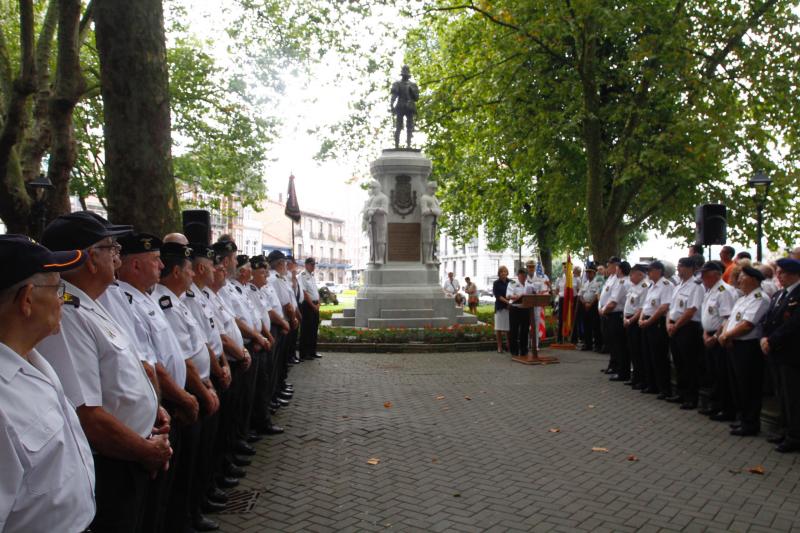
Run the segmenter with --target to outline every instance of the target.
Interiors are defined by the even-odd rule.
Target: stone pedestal
[[[372,177],[381,184],[383,193],[389,197],[390,204],[388,216],[387,261],[383,264],[369,264],[364,274],[363,285],[358,291],[355,312],[333,319],[333,325],[354,325],[360,327],[432,327],[447,326],[459,323],[477,323],[476,317],[463,313],[462,309],[456,307],[453,299],[446,297],[440,285],[438,264],[424,264],[422,258],[420,198],[426,193],[426,185],[432,169],[431,161],[418,150],[393,150],[383,150],[382,156],[371,164]]]

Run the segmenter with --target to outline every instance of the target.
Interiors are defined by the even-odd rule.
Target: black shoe
[[[264,433],[267,435],[274,435],[281,434],[285,431],[283,427],[272,424],[270,424],[270,425],[264,428]]]
[[[729,427],[732,429],[736,429],[741,427],[741,421],[735,421],[731,423],[730,422]]]
[[[663,393],[659,393],[656,397],[657,400],[667,400],[668,398],[668,396],[667,395]]]
[[[780,444],[784,442],[785,438],[783,435],[772,435],[766,439],[768,443],[775,444]]]
[[[710,407],[706,407],[704,408],[699,410],[698,413],[702,415],[709,416],[714,414],[718,412],[719,411]]]
[[[229,465],[225,470],[225,475],[228,477],[236,478],[240,479],[246,477],[247,472],[243,469],[237,466],[233,465]]]
[[[680,409],[685,410],[692,410],[696,409],[698,405],[697,402],[686,402],[680,405]]]
[[[300,363],[301,361],[294,358],[290,358],[287,360],[287,364],[291,365],[295,365]]]
[[[736,420],[735,415],[723,412],[724,411],[720,411],[708,416],[713,421],[718,421],[731,422]]]
[[[632,390],[638,390],[640,391],[644,389],[645,388],[644,385],[636,383],[635,383],[631,385]]]
[[[216,480],[217,484],[220,488],[227,489],[233,488],[239,485],[239,481],[237,478],[225,477],[221,477]]]
[[[309,357],[312,359],[320,359],[324,356],[318,353],[315,353]]]
[[[683,398],[679,395],[674,395],[666,398],[666,401],[670,403],[683,403]]]
[[[274,400],[272,400],[269,405],[270,410],[276,410],[280,408],[282,406]],[[273,411],[272,411],[273,413],[275,412]]]
[[[285,383],[283,387],[285,389],[294,390],[294,388],[293,384],[289,383]]]
[[[286,391],[282,391],[278,393],[278,398],[288,401],[292,399],[293,395],[293,393],[287,393]]]
[[[221,490],[215,487],[209,491],[207,497],[209,501],[216,503],[225,504],[229,499],[227,494]]]
[[[648,388],[644,388],[639,392],[646,394],[658,394],[658,389],[654,388],[646,387]]]
[[[759,429],[752,429],[741,427],[740,428],[732,429],[730,432],[731,435],[736,436],[754,436],[759,433]]]
[[[255,432],[251,432],[247,438],[246,441],[248,444],[252,444],[260,441],[262,438],[260,435]]]
[[[797,451],[800,451],[800,445],[784,441],[775,448],[775,451],[782,453],[789,453]]]
[[[206,517],[200,515],[192,520],[192,526],[194,530],[200,532],[215,531],[219,529],[219,525],[215,521],[211,520]]]
[[[240,440],[235,443],[234,448],[234,453],[242,455],[249,456],[255,455],[256,452],[254,448],[245,442]]]
[[[238,467],[244,467],[248,466],[252,464],[252,460],[236,455],[232,455],[231,460],[232,464]]]
[[[627,380],[628,378],[622,376],[616,375],[612,375],[609,379],[609,381],[616,382],[623,382]]]
[[[624,385],[631,386],[631,387],[635,385],[633,382],[633,381],[628,380],[623,382]]]
[[[202,504],[202,511],[205,513],[215,513],[220,512],[225,510],[226,506],[225,504],[221,503],[214,502],[209,500]]]
[[[279,406],[288,406],[290,402],[282,398],[278,397],[275,401]]]

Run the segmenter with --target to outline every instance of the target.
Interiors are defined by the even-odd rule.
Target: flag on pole
[[[538,331],[537,332],[539,340],[544,340],[546,337],[545,312],[544,307],[538,307],[537,327]],[[535,273],[535,277],[546,278],[546,276],[543,270],[541,262],[541,258],[539,258],[536,269]]]
[[[574,289],[573,270],[570,253],[568,254],[564,272],[565,276],[564,301],[562,311],[562,328],[561,335],[566,343],[571,335],[575,311],[574,306]]]
[[[294,182],[295,176],[290,174],[289,181],[287,199],[285,210],[285,216],[291,219],[295,222],[300,222],[301,214],[298,202]]]

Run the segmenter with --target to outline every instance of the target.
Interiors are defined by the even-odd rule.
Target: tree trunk
[[[179,228],[179,209],[171,158],[171,129],[164,24],[161,0],[105,0],[94,4],[95,31],[101,69],[101,92],[104,103],[104,116],[106,184],[110,218],[115,222],[135,225],[138,230],[161,235]]]

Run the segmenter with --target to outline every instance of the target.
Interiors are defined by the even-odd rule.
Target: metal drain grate
[[[219,514],[243,514],[251,511],[260,495],[260,491],[244,490],[236,490],[227,493],[228,497],[229,498],[224,510],[219,512]]]

